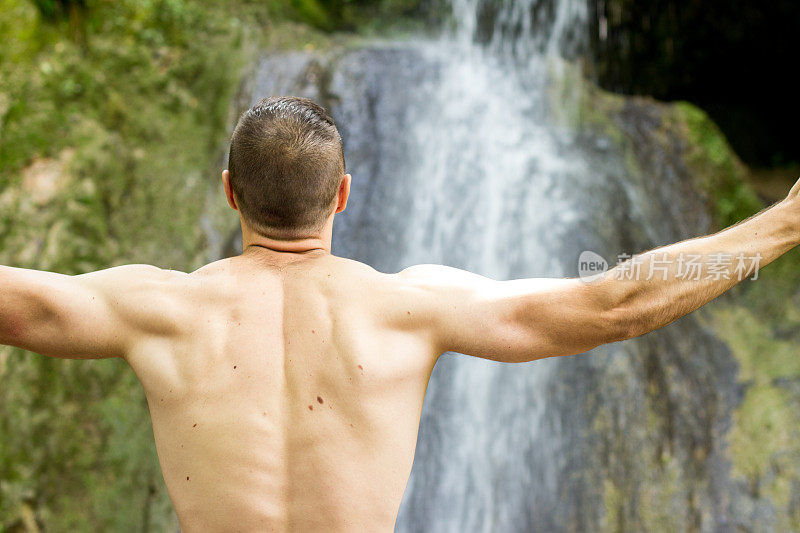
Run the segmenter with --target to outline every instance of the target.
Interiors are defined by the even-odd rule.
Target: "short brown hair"
[[[244,113],[239,120],[232,136],[228,164],[231,184],[237,204],[245,221],[258,231],[276,238],[294,238],[320,229],[333,208],[340,180],[346,171],[341,137],[332,119],[322,107],[306,98],[284,96],[264,98]]]

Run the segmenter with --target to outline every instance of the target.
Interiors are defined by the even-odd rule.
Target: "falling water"
[[[404,219],[403,254],[397,267],[420,262],[435,262],[455,266],[498,279],[571,274],[567,258],[560,253],[579,219],[580,199],[570,193],[569,181],[588,173],[581,159],[567,157],[563,142],[548,123],[547,71],[560,47],[562,18],[569,18],[567,2],[556,3],[548,31],[536,31],[531,10],[544,8],[530,1],[505,4],[492,14],[496,20],[488,31],[479,19],[488,15],[485,4],[476,1],[454,0],[455,33],[421,52],[437,71],[432,84],[423,84],[417,114],[404,131],[415,140],[404,188],[415,200],[398,218]],[[437,365],[426,400],[418,455],[398,522],[398,531],[526,531],[541,523],[536,516],[556,504],[557,444],[553,429],[545,427],[546,385],[553,366],[549,360],[526,366],[502,365],[448,353]]]
[[[552,89],[568,64],[573,73],[585,45],[586,4],[572,0],[452,0],[452,22],[441,38],[385,43],[326,53],[294,52],[269,55],[260,62],[252,91],[254,101],[265,95],[295,93],[316,99],[330,108],[342,133],[353,190],[348,210],[335,227],[334,252],[392,273],[415,263],[441,263],[500,279],[576,275],[579,252],[588,248],[606,255],[641,250],[652,245],[689,236],[688,232],[709,223],[701,218],[689,224],[674,212],[702,212],[693,196],[656,190],[644,179],[633,176],[608,141],[557,125],[553,118],[577,103],[568,97],[555,97]],[[500,364],[448,353],[438,362],[426,397],[416,458],[397,524],[397,531],[455,532],[591,530],[600,527],[636,528],[639,501],[646,498],[653,475],[637,464],[638,455],[660,437],[645,428],[646,379],[671,371],[663,386],[689,389],[690,402],[667,413],[670,439],[692,443],[669,442],[680,476],[697,480],[699,494],[680,487],[660,506],[685,518],[677,523],[707,529],[725,522],[726,467],[712,449],[695,473],[691,457],[699,444],[713,449],[718,426],[726,421],[725,393],[716,381],[732,382],[726,351],[693,320],[685,320],[663,334],[599,349],[588,355],[516,365]],[[609,486],[631,504],[617,513],[630,524],[608,523]],[[709,412],[690,412],[697,405]]]

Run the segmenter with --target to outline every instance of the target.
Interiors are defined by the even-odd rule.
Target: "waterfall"
[[[681,172],[659,169],[657,185],[646,172],[636,175],[608,139],[559,125],[553,117],[578,105],[571,97],[556,97],[552,89],[567,68],[574,70],[585,47],[586,4],[576,0],[451,0],[452,21],[441,37],[387,42],[325,52],[288,52],[268,55],[258,64],[251,100],[274,94],[296,94],[312,98],[329,107],[342,133],[349,172],[353,175],[351,203],[334,228],[334,252],[392,273],[415,263],[441,263],[500,279],[576,275],[579,252],[590,248],[615,263],[615,253],[633,252],[686,237],[710,224],[700,213],[690,221],[680,214],[705,212],[694,195],[675,192]],[[501,364],[450,353],[441,357],[432,377],[425,402],[415,463],[397,523],[397,531],[458,532],[575,531],[601,528],[638,530],[646,521],[644,508],[677,527],[710,530],[728,524],[729,473],[717,443],[729,417],[734,368],[726,348],[689,317],[661,332],[573,357],[548,359],[520,365]]]

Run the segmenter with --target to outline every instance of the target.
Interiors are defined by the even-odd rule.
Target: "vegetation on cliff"
[[[229,119],[229,107],[245,57],[244,24],[231,16],[220,16],[222,6],[175,1],[97,3],[62,18],[28,2],[3,0],[0,4],[0,30],[3,39],[0,66],[0,263],[75,274],[127,262],[145,262],[176,269],[196,268],[208,255],[200,216],[215,206],[207,201],[217,173],[208,173],[220,150]],[[0,351],[0,518],[0,529],[73,531],[165,529],[173,519],[157,464],[144,397],[131,371],[120,361],[55,361],[3,347]]]

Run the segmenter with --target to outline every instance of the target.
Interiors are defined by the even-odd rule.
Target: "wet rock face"
[[[335,226],[334,252],[391,272],[421,262],[445,263],[501,279],[542,276],[575,276],[580,251],[594,250],[614,265],[619,253],[633,253],[711,230],[711,215],[685,160],[686,141],[671,107],[648,100],[612,98],[591,89],[588,98],[595,115],[570,127],[557,126],[543,94],[547,83],[516,78],[497,62],[451,50],[438,43],[408,43],[317,53],[283,53],[266,56],[257,69],[251,100],[274,94],[296,94],[317,100],[330,108],[343,136],[353,187],[350,204]],[[444,531],[723,530],[747,523],[734,511],[738,488],[731,480],[725,438],[740,392],[736,383],[737,366],[728,349],[692,315],[644,337],[595,349],[590,354],[505,366],[450,353],[443,356],[432,377],[424,410],[415,464],[398,521],[398,531]]]

